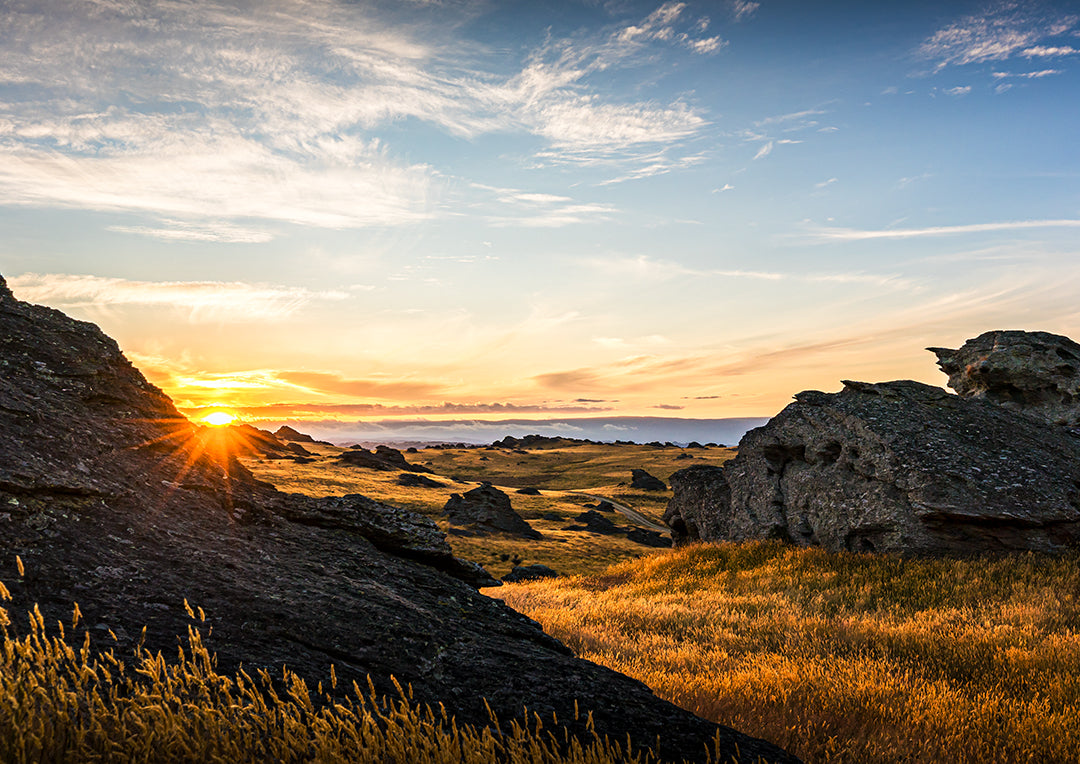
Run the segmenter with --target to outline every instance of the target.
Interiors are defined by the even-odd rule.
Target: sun
[[[224,411],[214,411],[202,417],[201,421],[206,424],[218,427],[231,424],[236,420],[237,416]]]

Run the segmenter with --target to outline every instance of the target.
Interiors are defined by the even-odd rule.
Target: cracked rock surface
[[[474,589],[487,574],[454,558],[442,534],[429,519],[355,495],[325,500],[281,493],[254,478],[236,459],[227,439],[191,424],[124,358],[116,344],[94,325],[15,300],[0,277],[0,577],[15,598],[8,606],[18,629],[20,614],[39,602],[47,624],[70,620],[73,601],[78,603],[95,645],[127,655],[145,625],[147,646],[170,657],[191,623],[183,599],[205,610],[207,622],[196,623],[223,671],[291,668],[311,684],[328,680],[331,663],[345,688],[370,676],[379,692],[393,694],[392,676],[412,688],[418,701],[443,704],[461,723],[484,724],[488,719],[484,698],[503,721],[521,717],[523,706],[549,720],[553,712],[577,734],[584,734],[584,720],[574,723],[574,703],[592,711],[599,732],[655,749],[666,759],[699,759],[716,734],[722,751],[779,761],[795,761],[773,746],[707,722],[656,698],[643,684],[575,657],[532,621]],[[16,570],[16,554],[25,562],[25,578]]]
[[[981,397],[964,397],[911,380],[873,384],[847,381],[841,393],[804,392],[765,426],[749,431],[740,442],[736,458],[721,467],[695,466],[671,476],[674,495],[663,519],[672,527],[675,542],[780,538],[794,544],[828,549],[921,555],[970,554],[1027,550],[1057,553],[1080,542],[1080,440],[1069,430],[1018,413]]]

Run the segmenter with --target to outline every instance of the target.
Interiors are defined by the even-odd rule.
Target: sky
[[[992,328],[1041,330],[1080,337],[1080,3],[553,0],[549,2],[305,0],[0,0],[0,270],[17,296],[99,324],[190,415],[225,406],[251,421],[666,416],[688,418],[770,417],[804,389],[838,390],[842,379],[945,381],[926,346],[951,347]]]

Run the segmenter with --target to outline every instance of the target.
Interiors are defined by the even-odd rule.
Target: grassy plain
[[[509,572],[514,564],[545,564],[563,574],[597,573],[612,564],[654,551],[619,535],[607,536],[563,529],[596,500],[579,495],[577,491],[608,498],[636,510],[658,524],[671,494],[630,489],[631,470],[640,467],[666,482],[672,473],[691,464],[720,464],[734,456],[733,448],[680,449],[637,445],[574,444],[562,447],[528,449],[526,453],[503,448],[425,449],[406,455],[409,462],[433,469],[432,478],[444,484],[441,488],[405,487],[398,484],[399,472],[386,472],[342,464],[333,458],[346,449],[304,444],[319,457],[311,463],[297,463],[287,459],[242,459],[255,475],[285,491],[321,496],[355,493],[428,515],[446,532],[451,529],[442,511],[451,494],[470,490],[486,480],[507,492],[516,511],[545,537],[537,542],[505,534],[470,536],[447,534],[456,555],[480,563],[497,578]],[[634,527],[624,516],[613,512],[607,516],[621,528]],[[516,491],[527,486],[542,490],[541,496],[519,495]]]
[[[1080,554],[1057,558],[1023,555],[984,560],[910,560],[789,548],[776,544],[750,543],[686,548],[621,563],[600,574],[508,586],[488,592],[538,621],[578,655],[642,680],[659,695],[702,716],[777,743],[810,762],[1080,762]]]

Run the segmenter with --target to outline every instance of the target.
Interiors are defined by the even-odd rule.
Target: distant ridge
[[[390,419],[363,422],[330,420],[312,421],[278,420],[259,422],[258,426],[272,430],[280,426],[294,427],[319,439],[342,445],[357,443],[368,445],[379,444],[418,445],[448,443],[487,444],[508,436],[519,438],[532,434],[611,442],[618,440],[645,443],[656,441],[685,445],[693,441],[733,445],[749,430],[767,423],[767,417],[697,419],[669,417],[599,417],[571,418],[553,419],[458,420]]]

